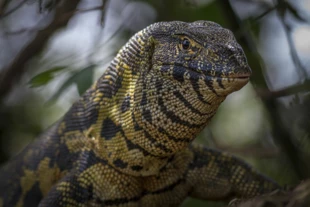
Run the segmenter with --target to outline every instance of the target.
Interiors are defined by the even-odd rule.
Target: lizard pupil
[[[183,49],[187,50],[188,48],[189,50],[190,45],[190,41],[189,40],[185,38],[184,40],[183,38],[182,45]]]

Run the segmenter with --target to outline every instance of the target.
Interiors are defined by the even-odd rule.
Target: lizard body
[[[225,200],[236,197],[248,198],[281,188],[278,184],[255,171],[246,164],[233,156],[192,143],[192,141],[207,124],[215,113],[218,107],[228,94],[240,89],[248,82],[251,71],[241,48],[230,31],[213,22],[203,21],[188,23],[175,21],[156,23],[135,34],[119,52],[100,79],[73,105],[63,118],[41,135],[37,141],[24,149],[20,154],[0,170],[0,206],[160,206],[178,206],[188,196],[209,200]]]

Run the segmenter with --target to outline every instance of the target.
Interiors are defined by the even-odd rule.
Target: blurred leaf
[[[73,81],[74,75],[70,77],[69,77],[63,84],[59,89],[47,102],[49,104],[50,104],[58,99],[65,89],[67,89],[70,85],[74,83],[74,79]]]
[[[251,26],[252,26],[252,31],[251,31],[254,35],[257,40],[259,38],[260,30],[260,25],[256,23],[253,22]]]
[[[244,30],[245,30],[252,33],[257,40],[259,38],[260,30],[260,26],[258,22],[257,23],[257,18],[249,17],[249,18],[244,20],[242,25],[240,26],[245,27]],[[241,27],[240,30],[236,32],[236,37],[239,37],[241,32],[242,32]]]
[[[54,78],[54,74],[58,72],[67,68],[67,66],[58,66],[56,67],[55,67],[39,74],[33,77],[29,82],[31,88],[38,87],[45,85]]]
[[[59,89],[48,101],[48,103],[55,102],[53,101],[57,100],[60,96],[69,86],[73,84],[77,84],[79,94],[81,95],[82,94],[91,86],[92,82],[93,72],[96,65],[93,64],[93,65],[88,66],[79,71],[72,74],[72,76],[67,79]]]
[[[91,65],[83,69],[77,74],[75,82],[77,85],[79,94],[82,95],[91,85],[93,81],[93,76],[94,68],[97,66],[95,65]]]

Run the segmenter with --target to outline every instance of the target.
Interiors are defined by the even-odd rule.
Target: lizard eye
[[[182,47],[184,50],[188,50],[190,47],[190,40],[186,38],[185,37],[182,41]]]

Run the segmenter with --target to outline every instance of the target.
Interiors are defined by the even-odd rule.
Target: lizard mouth
[[[210,78],[219,78],[225,80],[232,80],[230,79],[238,80],[242,81],[249,80],[249,79],[251,75],[251,71],[244,68],[238,73],[226,74],[224,75],[220,72],[216,72],[213,74],[209,71],[202,72],[204,75]],[[197,71],[197,69],[189,67],[188,69],[199,74],[200,72]]]
[[[243,74],[239,74],[229,75],[228,78],[239,79],[249,79],[251,74],[249,73],[245,73]]]
[[[234,72],[230,74],[228,74],[228,78],[231,78],[239,80],[249,80],[250,76],[251,76],[252,72],[249,66],[242,66],[244,67],[239,67],[232,71]]]
[[[221,79],[221,80],[230,82],[232,80],[243,82],[245,82],[249,81],[249,78],[252,72],[244,70],[239,73],[228,74],[223,76],[223,74],[219,72],[216,71],[212,74],[213,73],[209,70],[198,70],[197,68],[193,67],[186,67],[182,65],[168,64],[163,64],[161,65],[153,65],[161,68],[161,72],[165,75],[168,71],[172,69],[171,66],[177,66],[177,68],[173,68],[173,73],[175,78],[182,79],[184,78],[184,75],[186,71],[191,71],[191,77],[188,79],[196,80],[201,79],[199,78],[203,77],[203,79],[217,79],[217,80]]]
[[[208,77],[212,79],[221,79],[223,81],[230,81],[232,80],[240,82],[248,82],[250,78],[251,73],[243,73],[241,74],[229,74],[228,76],[224,76],[216,75],[206,74],[206,77]]]

